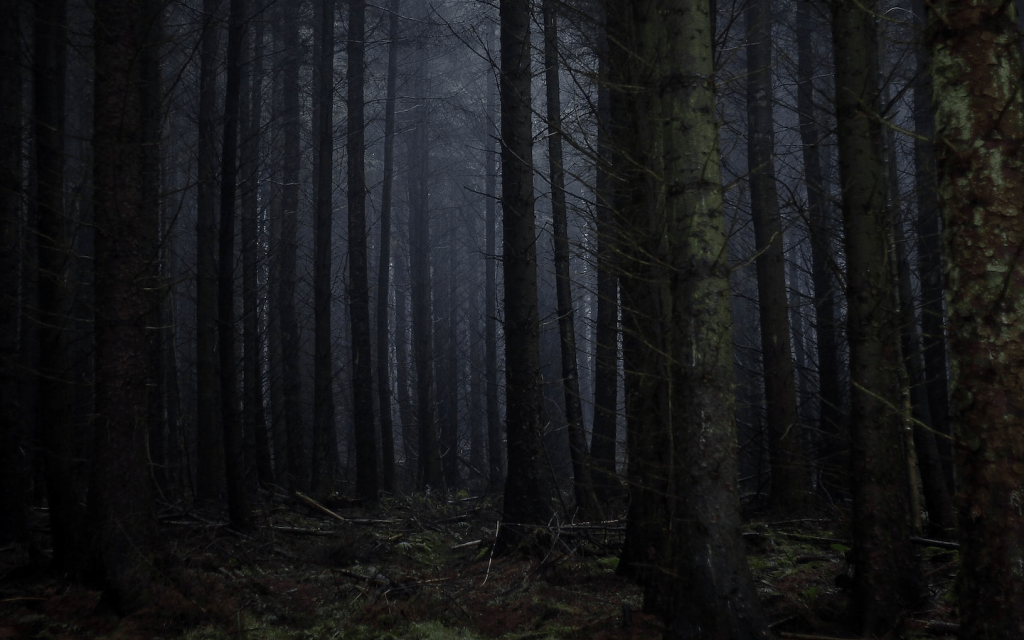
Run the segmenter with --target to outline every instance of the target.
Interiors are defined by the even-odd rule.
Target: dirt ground
[[[0,549],[0,639],[42,638],[55,640],[156,638],[189,640],[246,639],[377,639],[426,640],[503,638],[620,640],[663,637],[659,620],[643,613],[640,589],[614,573],[623,526],[620,521],[592,524],[552,522],[548,531],[549,548],[536,557],[493,557],[490,551],[500,513],[491,501],[469,498],[441,502],[418,497],[389,500],[372,515],[344,501],[325,502],[336,518],[295,497],[279,494],[265,499],[258,535],[233,533],[222,513],[167,507],[159,516],[163,543],[154,606],[127,617],[117,617],[96,590],[74,584],[46,570],[46,512],[34,513],[35,558],[14,547]],[[848,637],[843,626],[847,544],[830,520],[809,519],[745,526],[749,562],[768,617],[781,638]],[[902,637],[956,637],[951,592],[957,565],[957,552],[920,545],[930,596],[919,611],[910,612]]]

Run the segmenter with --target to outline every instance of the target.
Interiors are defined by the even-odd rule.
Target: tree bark
[[[251,433],[254,441],[257,477],[260,484],[274,483],[274,477],[264,399],[264,381],[262,361],[263,345],[260,333],[260,294],[259,290],[260,248],[260,229],[259,210],[261,118],[263,98],[264,21],[256,21],[251,42],[250,70],[247,90],[242,90],[242,96],[249,96],[249,105],[242,117],[241,173],[245,184],[240,203],[241,230],[243,322],[243,428],[247,435]]]
[[[413,103],[412,130],[408,133],[409,177],[409,205],[408,236],[411,299],[413,359],[416,372],[416,403],[418,454],[417,487],[422,490],[428,487],[439,491],[443,485],[439,438],[434,409],[434,338],[432,334],[432,290],[430,234],[429,143],[428,60],[426,54],[426,44],[421,37],[416,43],[417,63],[412,89]],[[427,4],[422,4],[418,17],[425,21],[429,18]]]
[[[353,411],[356,433],[357,465],[357,493],[367,505],[376,505],[379,499],[379,486],[372,392],[371,349],[365,203],[366,191],[364,169],[364,102],[365,0],[350,0],[347,51],[348,58],[347,137],[348,171],[348,234],[349,284],[353,377]]]
[[[96,240],[95,272],[96,336],[96,452],[89,503],[92,544],[93,574],[107,589],[116,608],[125,613],[149,604],[152,563],[148,555],[156,533],[147,452],[145,423],[147,414],[149,369],[146,321],[154,298],[141,274],[151,270],[158,252],[150,230],[159,223],[146,217],[155,215],[156,207],[145,207],[143,182],[156,176],[144,171],[143,123],[140,58],[147,41],[157,3],[122,0],[106,0],[95,5],[95,26],[94,199]]]
[[[504,444],[501,437],[501,420],[499,402],[498,367],[496,260],[496,234],[497,166],[496,137],[501,131],[494,132],[493,118],[497,110],[495,83],[488,73],[486,93],[486,109],[484,139],[485,157],[485,282],[484,286],[485,306],[485,362],[488,469],[488,493],[495,493],[503,487],[505,478]],[[488,35],[488,50],[493,51],[493,34]]]
[[[25,62],[20,40],[24,12],[20,3],[6,3],[0,11],[0,544],[27,542],[28,532],[28,467],[24,444],[27,434],[19,383],[24,350],[18,340],[19,315],[24,312],[18,284],[21,259],[24,251],[20,237],[25,198],[22,149],[23,139],[23,84],[22,67]]]
[[[236,368],[234,296],[234,276],[235,254],[234,250],[238,135],[238,123],[240,107],[241,53],[245,24],[245,0],[230,0],[222,157],[220,205],[218,291],[218,312],[220,375],[221,423],[223,431],[226,482],[229,516],[233,525],[243,530],[253,529],[254,523],[245,484],[243,432],[239,413]]]
[[[38,254],[38,313],[40,352],[39,391],[37,408],[54,547],[54,566],[74,574],[80,572],[85,557],[80,489],[75,476],[74,463],[76,438],[70,400],[75,392],[70,382],[68,343],[71,306],[67,287],[68,263],[71,257],[67,215],[64,206],[65,79],[67,63],[67,0],[37,0],[35,6],[33,71],[36,204],[36,242]]]
[[[200,40],[200,66],[199,91],[197,211],[196,234],[196,328],[197,441],[196,498],[201,501],[210,502],[218,500],[224,493],[224,443],[219,421],[216,349],[217,337],[216,197],[217,169],[216,146],[216,62],[219,46],[219,0],[203,0],[204,25]]]
[[[380,247],[378,269],[377,306],[377,335],[376,352],[378,367],[378,397],[382,451],[382,470],[383,490],[393,494],[396,490],[394,433],[392,414],[392,399],[390,373],[390,335],[389,331],[391,255],[391,215],[393,182],[395,113],[397,85],[400,15],[400,0],[390,0],[388,7],[388,33],[389,45],[385,113],[383,175],[380,222]]]
[[[325,497],[333,493],[338,463],[336,436],[334,394],[334,367],[332,358],[331,305],[332,300],[333,202],[332,196],[333,188],[334,26],[335,0],[322,0],[319,24],[320,46],[318,97],[319,127],[315,229],[314,284],[314,402],[313,449],[311,474],[313,495]],[[361,128],[361,121],[353,124]]]
[[[949,305],[950,342],[953,371],[952,419],[957,435],[959,471],[962,489],[959,501],[962,568],[958,582],[961,616],[960,639],[1011,638],[1024,636],[1024,582],[1019,578],[1024,557],[1024,499],[1023,430],[1024,402],[1019,392],[1024,379],[1024,266],[1020,260],[1024,241],[1024,197],[1019,187],[1024,178],[1024,108],[1019,81],[1024,72],[1012,4],[993,0],[968,3],[936,1],[929,24],[929,47],[933,58],[937,165],[939,198],[946,205],[944,248],[949,265],[946,294]]]
[[[583,519],[600,519],[601,510],[594,492],[584,429],[578,370],[575,319],[570,272],[570,255],[562,148],[561,113],[559,73],[557,15],[554,0],[543,0],[545,82],[546,86],[546,109],[548,133],[549,178],[551,190],[553,243],[558,322],[560,341],[561,378],[570,451],[574,480],[574,494],[577,509]]]
[[[815,52],[812,44],[817,25],[809,2],[797,2],[797,37],[798,73],[797,105],[807,199],[807,213],[812,255],[812,279],[814,291],[815,332],[817,340],[819,416],[818,425],[821,434],[823,454],[833,461],[823,463],[822,483],[826,490],[846,489],[848,472],[844,463],[849,443],[844,427],[843,402],[840,381],[836,316],[836,290],[833,266],[831,231],[833,226],[831,211],[826,195],[826,188],[820,150],[823,135],[817,123],[814,96]]]
[[[618,339],[618,278],[614,271],[616,255],[614,227],[612,173],[613,157],[610,123],[611,111],[608,82],[609,67],[607,38],[603,32],[600,38],[597,110],[597,155],[595,173],[596,212],[595,219],[596,247],[596,310],[594,335],[593,414],[590,453],[596,492],[600,503],[605,504],[614,492],[617,484],[616,472],[618,401]]]
[[[914,123],[915,131],[920,137],[914,139],[914,166],[918,212],[916,224],[917,249],[922,311],[921,322],[921,333],[929,410],[932,426],[938,436],[937,441],[948,492],[955,492],[953,454],[950,437],[948,361],[946,348],[942,243],[942,213],[937,192],[936,164],[934,147],[935,127],[932,98],[933,88],[930,51],[923,44],[917,48],[915,81],[913,85]],[[927,20],[923,0],[913,0],[912,5],[915,16],[922,25]]]
[[[862,4],[850,1],[834,5],[833,36],[836,65],[836,99],[840,172],[847,267],[848,332],[850,344],[851,390],[851,471],[853,499],[854,578],[850,614],[854,632],[866,635],[888,633],[920,599],[920,570],[911,547],[907,462],[902,443],[899,331],[893,292],[894,280],[887,239],[891,226],[886,205],[886,185],[879,106],[878,42],[875,27],[875,3]]]
[[[762,361],[771,472],[770,506],[777,514],[790,515],[799,513],[809,492],[809,475],[805,467],[802,426],[798,415],[786,287],[782,221],[780,217],[774,165],[774,131],[772,73],[771,0],[749,0],[745,11],[747,34],[747,66],[748,164],[751,209],[757,253],[756,263]]]
[[[281,72],[284,78],[282,87],[283,109],[281,114],[282,140],[282,175],[280,235],[277,250],[280,254],[277,304],[278,308],[282,355],[282,380],[283,410],[287,443],[285,466],[287,470],[287,487],[293,490],[305,491],[309,489],[308,459],[306,452],[307,430],[303,424],[301,405],[303,376],[299,365],[300,345],[299,327],[296,315],[295,294],[297,283],[297,234],[301,156],[301,112],[299,79],[300,73],[300,30],[301,24],[298,0],[285,0],[280,9],[281,32],[284,58]]]
[[[500,71],[502,204],[505,353],[508,469],[505,486],[503,521],[498,543],[506,548],[528,537],[528,526],[545,523],[551,515],[547,484],[541,465],[544,459],[542,438],[541,407],[542,382],[540,372],[535,213],[534,209],[531,114],[530,0],[500,0]]]
[[[658,507],[665,519],[646,533],[662,571],[651,571],[644,581],[644,607],[664,617],[669,637],[771,638],[747,565],[741,538],[734,419],[733,364],[727,257],[714,92],[714,75],[710,8],[707,0],[621,0],[609,4],[608,19],[624,22],[628,32],[622,44],[634,78],[634,159],[644,176],[634,207],[626,211],[632,255],[626,271],[643,292],[627,297],[623,281],[624,305],[641,346],[629,362],[639,377],[631,390],[633,407],[642,408],[643,423],[631,436],[653,460],[635,470],[656,477],[643,479],[649,489],[664,487],[664,493],[651,492],[644,500]],[[626,299],[640,306],[625,307]]]

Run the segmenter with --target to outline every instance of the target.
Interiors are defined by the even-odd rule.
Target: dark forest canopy
[[[1024,398],[1024,190],[1024,105],[1018,3],[902,0],[392,0],[25,0],[0,8],[0,547],[20,558],[40,555],[29,519],[45,505],[51,534],[43,555],[58,574],[102,588],[123,614],[148,606],[161,579],[157,504],[224,511],[234,532],[261,536],[259,512],[272,494],[353,500],[370,513],[393,496],[490,496],[501,504],[494,552],[515,555],[542,548],[551,521],[624,522],[617,572],[642,586],[645,607],[673,638],[772,638],[739,532],[743,520],[836,522],[850,544],[846,628],[862,638],[897,634],[930,597],[914,539],[961,540],[960,638],[1024,638]]]

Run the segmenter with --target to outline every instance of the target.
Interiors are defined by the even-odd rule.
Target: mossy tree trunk
[[[933,60],[939,195],[945,206],[944,244],[949,265],[946,294],[949,307],[950,340],[953,369],[952,419],[957,437],[959,470],[962,487],[960,497],[961,571],[958,583],[961,615],[960,639],[1024,638],[1024,424],[1024,399],[1019,392],[1024,384],[1024,196],[1024,104],[1021,93],[1022,62],[1012,3],[996,0],[933,3],[929,39]]]

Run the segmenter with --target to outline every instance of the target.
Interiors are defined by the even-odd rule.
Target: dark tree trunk
[[[543,5],[545,81],[548,136],[549,174],[551,193],[554,261],[556,284],[557,311],[560,341],[561,376],[571,460],[573,472],[576,507],[583,519],[600,518],[601,512],[591,480],[590,467],[583,421],[583,412],[580,391],[573,301],[570,274],[570,256],[562,147],[557,18],[554,0],[544,0]]]
[[[617,63],[632,66],[635,107],[631,124],[635,145],[632,158],[644,177],[625,221],[632,254],[627,268],[637,291],[627,296],[627,281],[623,280],[623,301],[636,344],[627,364],[638,368],[627,409],[644,410],[631,438],[650,459],[635,468],[649,493],[641,499],[658,509],[663,519],[644,541],[653,548],[656,567],[644,580],[645,608],[664,616],[668,637],[748,640],[771,637],[746,562],[741,538],[734,421],[733,362],[726,242],[716,118],[710,8],[708,1],[676,0],[622,1],[609,4],[608,18],[622,23],[625,33]],[[648,518],[647,514],[631,511],[631,517]]]
[[[96,391],[95,458],[89,503],[94,577],[106,587],[116,608],[125,613],[149,604],[152,563],[148,555],[156,532],[147,453],[145,421],[147,412],[149,372],[146,321],[154,298],[141,274],[151,271],[158,253],[150,231],[159,223],[146,217],[156,216],[157,208],[144,206],[143,195],[156,190],[155,184],[145,189],[143,181],[157,177],[144,171],[142,81],[139,66],[158,4],[128,0],[110,0],[96,4],[95,59],[94,163],[96,351]]]
[[[28,467],[24,444],[27,435],[25,417],[19,391],[19,370],[23,363],[24,348],[18,342],[19,315],[24,311],[18,284],[21,257],[24,251],[20,237],[21,223],[24,207],[24,178],[22,150],[23,137],[23,85],[22,68],[25,63],[21,42],[22,16],[24,12],[21,4],[9,1],[0,10],[0,545],[27,542],[28,490]]]
[[[817,339],[819,415],[818,426],[822,439],[824,454],[837,461],[825,464],[824,481],[827,489],[847,488],[847,470],[842,463],[846,456],[839,453],[849,449],[848,438],[841,427],[843,423],[842,398],[839,370],[837,330],[835,315],[836,288],[832,271],[831,229],[832,225],[830,207],[827,201],[820,151],[820,146],[823,135],[817,123],[814,99],[814,59],[813,36],[817,27],[810,2],[797,2],[798,114],[807,198],[807,213],[812,255],[812,278],[814,293],[815,332]]]
[[[385,112],[383,176],[380,222],[380,243],[377,296],[377,336],[376,351],[378,367],[378,397],[382,451],[382,468],[383,490],[393,494],[396,490],[394,433],[392,414],[392,401],[390,371],[390,335],[389,331],[391,254],[391,221],[392,193],[394,178],[394,140],[398,63],[399,14],[400,0],[390,0],[388,7],[388,72],[387,80]]]
[[[200,73],[199,82],[197,211],[196,234],[196,381],[197,388],[196,439],[197,454],[195,491],[197,500],[208,502],[216,501],[224,495],[223,432],[219,427],[218,386],[216,353],[217,339],[216,315],[217,277],[216,260],[217,238],[216,204],[218,175],[216,138],[217,132],[217,64],[220,34],[219,14],[220,0],[203,0],[204,22],[200,42]]]
[[[65,78],[67,63],[67,0],[36,0],[34,26],[35,40],[33,66],[36,205],[36,241],[38,253],[39,390],[37,412],[53,538],[54,566],[74,574],[80,572],[85,558],[80,490],[74,467],[76,437],[70,401],[75,391],[70,382],[68,343],[70,319],[70,293],[67,289],[68,264],[71,258],[69,227],[64,205]]]
[[[505,479],[504,445],[502,439],[498,378],[497,301],[496,276],[496,231],[497,169],[496,137],[501,132],[495,132],[493,118],[497,110],[495,83],[488,73],[486,93],[486,109],[484,138],[485,156],[485,273],[484,295],[485,299],[485,352],[486,410],[488,453],[488,493],[496,493],[502,489]],[[493,37],[488,37],[488,50],[493,51]]]
[[[314,272],[314,422],[313,426],[312,491],[318,497],[327,497],[333,490],[337,474],[338,458],[336,439],[331,319],[332,294],[331,287],[332,275],[333,184],[334,30],[335,0],[322,0],[319,24],[320,48],[318,96],[319,134],[318,145]],[[360,87],[358,96],[361,102],[362,93]],[[361,121],[353,124],[361,128]],[[356,115],[350,112],[350,118]]]
[[[931,425],[937,435],[936,441],[942,461],[947,490],[954,492],[954,470],[949,413],[948,365],[946,347],[942,245],[941,212],[937,189],[936,165],[934,145],[935,125],[932,100],[933,87],[930,51],[923,45],[917,48],[915,81],[913,85],[914,125],[918,137],[914,139],[914,166],[918,212],[916,224],[918,267],[922,311],[921,322],[921,336]],[[912,5],[916,17],[922,25],[926,19],[923,0],[913,0]]]
[[[881,120],[878,114],[878,44],[875,26],[875,3],[842,2],[834,7],[833,34],[836,65],[836,98],[840,171],[847,266],[848,329],[852,386],[851,397],[853,509],[852,521],[854,577],[850,619],[856,633],[867,635],[888,633],[920,599],[920,570],[911,547],[907,462],[902,443],[899,330],[893,295],[894,278],[887,250],[890,221],[887,214]]]
[[[507,547],[529,535],[526,526],[545,523],[550,516],[549,491],[542,465],[544,458],[542,438],[540,366],[535,214],[534,210],[531,114],[530,0],[500,0],[500,69],[502,204],[505,353],[508,467],[504,498],[503,525],[498,544]]]
[[[782,223],[780,217],[774,165],[774,138],[771,18],[772,0],[749,0],[746,7],[747,46],[747,65],[748,165],[751,207],[757,254],[756,265],[761,344],[771,476],[770,507],[778,514],[799,514],[809,491],[809,475],[806,470],[803,449],[803,431],[797,411],[796,389],[791,346]]]
[[[594,404],[590,455],[594,471],[593,477],[599,501],[605,504],[616,489],[616,454],[618,395],[618,279],[614,271],[615,255],[612,174],[613,155],[610,126],[610,101],[608,85],[608,39],[602,34],[599,55],[599,78],[597,116],[598,136],[595,180],[596,202],[595,230],[596,234],[596,267],[597,273],[593,391]]]
[[[410,273],[406,257],[409,246],[407,242],[395,252],[394,272],[395,276],[395,346],[397,398],[401,423],[403,451],[405,457],[406,475],[409,486],[417,486],[417,474],[419,470],[418,457],[418,440],[416,412],[410,390],[409,377],[408,340],[409,329],[407,306]]]
[[[300,73],[300,14],[297,0],[285,0],[281,7],[280,22],[282,26],[281,42],[284,58],[282,70],[283,80],[282,91],[283,109],[280,115],[282,130],[282,176],[280,235],[276,250],[280,255],[277,304],[282,355],[282,369],[276,374],[281,376],[283,409],[287,447],[285,465],[287,472],[287,488],[304,491],[309,487],[308,460],[306,454],[306,430],[301,413],[302,383],[303,375],[299,365],[300,345],[299,326],[296,314],[295,291],[297,284],[297,234],[301,156],[301,114],[299,77]],[[277,479],[282,480],[283,474],[279,473]]]
[[[217,333],[216,200],[217,167],[216,148],[216,65],[220,27],[218,21],[220,0],[203,0],[204,22],[200,45],[200,66],[199,91],[197,215],[196,242],[196,327],[197,440],[196,498],[201,501],[217,501],[224,493],[224,454],[223,431],[219,428],[218,387],[216,352]]]
[[[226,485],[230,520],[234,526],[244,530],[251,529],[254,524],[245,484],[243,435],[238,403],[235,339],[234,288],[235,254],[234,250],[237,164],[237,143],[240,103],[241,55],[245,17],[245,0],[231,0],[229,14],[229,35],[228,40],[220,202],[218,295],[221,419],[224,446]]]
[[[429,486],[436,490],[442,488],[443,478],[437,429],[433,406],[435,401],[433,373],[434,343],[432,332],[432,291],[429,212],[429,104],[427,99],[428,65],[425,42],[421,39],[415,44],[418,61],[413,84],[413,103],[412,130],[408,133],[409,177],[409,255],[413,356],[416,373],[416,402],[418,453],[418,469],[417,488],[423,489]],[[427,4],[422,4],[419,17],[428,19]]]
[[[1020,49],[1020,33],[1013,22],[1013,6],[1004,1],[986,0],[972,3],[943,1],[932,4],[929,44],[933,60],[938,194],[945,207],[945,254],[949,263],[947,286],[953,380],[952,419],[957,435],[958,452],[961,560],[958,590],[961,618],[960,639],[969,640],[1024,637],[1024,582],[1020,579],[1024,552],[1024,468],[1022,464],[1024,400],[1020,393],[1024,372],[1024,268],[1021,260],[1024,232],[1024,108],[1019,80],[1024,74]]]
[[[347,51],[348,58],[347,137],[348,169],[348,211],[349,289],[353,378],[353,414],[355,425],[357,457],[357,493],[366,504],[376,505],[379,499],[379,484],[373,410],[370,325],[365,202],[366,192],[364,170],[364,66],[365,0],[350,0]]]
[[[247,436],[253,434],[257,477],[260,484],[274,483],[274,476],[264,404],[264,383],[262,362],[263,344],[260,331],[260,297],[259,286],[260,250],[259,187],[260,164],[259,157],[263,87],[264,21],[256,21],[253,27],[255,32],[251,40],[250,74],[248,88],[241,93],[251,101],[242,118],[241,173],[246,185],[241,195],[241,227],[243,326],[243,427]]]
[[[440,342],[438,348],[441,356],[437,359],[438,403],[440,408],[442,469],[445,482],[445,489],[450,491],[458,488],[461,482],[459,470],[458,405],[459,378],[457,333],[458,335],[458,312],[456,274],[457,264],[456,255],[457,249],[456,224],[449,223],[447,234],[448,238],[446,268],[448,281],[441,301],[434,307],[445,311],[439,315],[440,320],[435,334]]]

